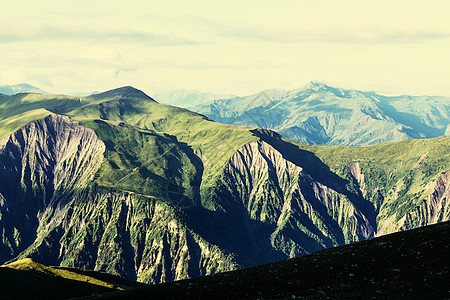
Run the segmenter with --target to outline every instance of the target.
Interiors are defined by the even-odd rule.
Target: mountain
[[[272,131],[216,123],[203,116],[181,108],[160,104],[142,92],[130,86],[87,97],[79,97],[25,94],[0,97],[0,203],[0,263],[30,258],[45,264],[102,271],[147,283],[158,283],[218,273],[312,253],[323,249],[369,239],[373,237],[449,220],[450,137],[387,143],[364,147],[342,147],[323,145],[307,145],[291,141]]]
[[[47,93],[38,88],[28,84],[24,83],[20,84],[12,85],[6,85],[0,86],[0,94],[9,95],[13,95],[19,93],[34,93],[45,94]]]
[[[0,266],[0,295],[1,299],[67,299],[77,297],[83,297],[95,294],[101,294],[114,291],[140,287],[145,285],[129,281],[109,274],[71,268],[51,267],[41,264],[30,259],[24,259],[4,266]]]
[[[158,101],[162,103],[185,108],[188,108],[206,103],[219,99],[226,99],[236,97],[235,95],[229,94],[217,94],[201,92],[196,90],[188,90],[181,89],[177,90],[173,90],[155,93],[154,96]]]
[[[313,82],[301,89],[288,91],[278,90],[268,90],[251,96],[217,100],[190,108],[220,123],[253,126],[273,130],[293,140],[309,144],[322,144],[360,146],[386,142],[410,139],[432,138],[450,134],[450,98],[423,96],[407,96],[387,97],[371,92],[365,92],[335,88],[322,83]]]
[[[296,299],[363,299],[371,298],[394,299],[447,299],[450,295],[448,285],[450,260],[448,254],[450,224],[447,222],[418,229],[389,235],[367,241],[321,251],[310,255],[246,269],[195,279],[191,279],[92,297],[90,299],[207,299],[218,297],[222,299]]]

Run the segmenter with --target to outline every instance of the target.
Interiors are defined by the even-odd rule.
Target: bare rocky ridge
[[[30,123],[7,138],[3,139],[0,151],[0,192],[8,201],[2,201],[0,212],[2,216],[3,238],[8,242],[1,245],[0,252],[3,260],[10,258],[14,253],[27,247],[35,238],[41,215],[53,202],[57,202],[60,195],[86,187],[102,163],[102,155],[105,147],[102,141],[98,140],[93,130],[80,126],[78,122],[72,121],[66,117],[51,115],[44,119]],[[4,249],[5,245],[10,250]]]
[[[101,165],[103,152],[105,148],[103,142],[98,139],[94,131],[79,125],[79,123],[58,115],[51,115],[44,119],[33,122],[19,130],[5,141],[1,154],[4,157],[9,157],[7,164],[1,165],[0,174],[7,180],[1,184],[11,187],[18,182],[29,191],[36,190],[35,195],[42,193],[43,207],[58,194],[68,189],[84,188],[92,180],[95,173]],[[8,191],[7,187],[1,189]]]
[[[233,155],[227,168],[229,173],[240,178],[246,178],[246,183],[242,187],[242,193],[249,196],[244,198],[244,204],[251,218],[264,222],[267,221],[278,225],[272,235],[274,240],[279,238],[286,239],[293,238],[284,235],[283,231],[290,229],[306,233],[308,237],[327,247],[369,238],[373,236],[375,230],[361,211],[351,203],[348,198],[332,188],[317,181],[301,167],[284,158],[280,152],[264,141],[258,141],[247,144]],[[302,248],[297,255],[311,252],[313,249],[300,239],[292,241],[292,245],[297,245]],[[274,186],[272,194],[266,192],[270,185]],[[301,220],[306,217],[307,222]]]

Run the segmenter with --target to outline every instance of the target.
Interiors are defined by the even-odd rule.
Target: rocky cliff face
[[[4,242],[0,247],[2,261],[9,259],[29,245],[36,237],[38,233],[36,229],[40,224],[43,212],[53,203],[60,201],[60,196],[84,188],[92,180],[95,173],[101,165],[104,145],[96,136],[94,132],[65,117],[52,115],[44,119],[33,122],[22,128],[12,135],[2,140],[0,148],[0,193],[3,200],[0,203],[0,213],[3,233],[2,237]]]
[[[96,136],[93,130],[80,126],[79,123],[58,115],[52,115],[42,120],[33,122],[19,130],[8,138],[2,139],[0,175],[3,179],[0,185],[1,190],[6,194],[17,195],[23,189],[30,196],[40,198],[40,201],[34,201],[33,205],[37,205],[38,209],[45,208],[48,203],[57,198],[60,193],[83,188],[92,180],[95,173],[101,165],[105,146]]]
[[[66,117],[51,115],[43,120],[32,122],[0,143],[0,225],[2,232],[2,242],[0,246],[0,260],[4,262],[14,257],[32,257],[49,264],[99,270],[121,275],[136,280],[147,282],[163,282],[234,269],[239,267],[232,257],[202,239],[183,225],[183,217],[176,214],[174,209],[151,197],[137,196],[133,193],[95,187],[91,183],[103,160],[104,143],[97,138],[95,132]]]
[[[238,268],[239,266],[231,256],[218,249],[188,229],[182,222],[183,218],[170,207],[153,199],[125,192],[121,192],[108,189],[90,187],[82,193],[77,193],[66,205],[56,205],[48,208],[43,215],[36,241],[19,257],[32,257],[51,264],[89,269],[117,274],[133,280],[150,283],[157,283],[204,275]]]
[[[232,182],[239,178],[242,185],[229,185],[229,189],[239,193],[250,218],[261,222],[273,224],[272,241],[273,247],[282,248],[285,255],[292,256],[308,253],[316,250],[320,247],[327,247],[352,242],[369,238],[373,236],[375,230],[367,218],[345,193],[337,191],[334,187],[313,177],[302,167],[283,157],[282,153],[266,142],[262,141],[249,143],[239,150],[230,160],[225,174],[230,177],[229,181]],[[305,236],[298,236],[300,232]]]

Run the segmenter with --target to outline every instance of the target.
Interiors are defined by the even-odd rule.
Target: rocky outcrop
[[[429,183],[425,188],[425,197],[417,199],[413,199],[416,205],[402,215],[399,216],[397,212],[393,212],[391,217],[383,220],[380,223],[380,227],[378,231],[378,235],[383,235],[399,231],[428,225],[450,220],[450,171],[441,174],[436,181]]]
[[[33,200],[39,209],[45,208],[48,203],[62,193],[70,189],[77,189],[84,188],[92,180],[95,173],[101,165],[103,152],[105,148],[103,142],[99,140],[93,130],[80,126],[78,122],[70,120],[66,117],[55,115],[51,115],[42,120],[32,122],[19,130],[3,142],[4,146],[0,154],[0,175],[3,179],[0,185],[0,190],[6,194],[16,195],[23,191],[29,196],[40,198],[40,201]]]
[[[265,141],[252,142],[239,149],[231,158],[225,169],[225,182],[231,182],[227,186],[228,192],[233,195],[235,199],[240,199],[249,219],[271,225],[271,247],[287,257],[291,257],[313,252],[319,249],[366,239],[372,237],[375,230],[368,219],[352,201],[351,196],[336,190],[331,186],[313,177],[302,167],[284,157],[282,153]]]
[[[361,173],[361,168],[359,163],[357,162],[358,163],[353,163],[347,166],[348,169],[355,180],[357,181],[358,185],[360,191],[363,196],[366,196],[366,188],[364,179],[364,175],[365,174]]]
[[[103,152],[105,148],[103,142],[99,140],[93,130],[89,129],[66,117],[51,115],[44,119],[30,123],[7,138],[2,140],[0,148],[0,193],[6,200],[0,201],[0,212],[3,231],[3,239],[10,241],[2,245],[8,249],[0,248],[1,258],[3,262],[33,242],[37,234],[37,229],[41,222],[42,214],[52,202],[58,202],[60,196],[86,187],[92,180],[95,173],[101,165]]]
[[[18,257],[29,257],[38,259],[46,264],[80,268],[106,272],[147,283],[158,283],[211,274],[235,269],[239,267],[234,258],[207,242],[187,228],[182,222],[183,217],[175,213],[171,207],[154,199],[125,192],[102,188],[89,188],[82,193],[78,193],[72,197],[69,203],[56,205],[48,208],[44,213],[36,241]]]

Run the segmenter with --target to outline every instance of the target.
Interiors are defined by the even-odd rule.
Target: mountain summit
[[[0,94],[9,95],[13,95],[19,93],[32,93],[47,94],[44,91],[34,86],[24,83],[20,84],[12,85],[6,85],[0,86]]]
[[[311,81],[301,89],[304,89],[302,90],[312,89],[316,90],[321,89],[325,90],[331,87],[322,82],[318,81]]]
[[[104,99],[102,98],[108,99],[120,97],[123,98],[138,98],[151,100],[155,102],[157,102],[142,91],[131,86],[125,86],[97,94],[90,95],[88,98],[95,99]]]

